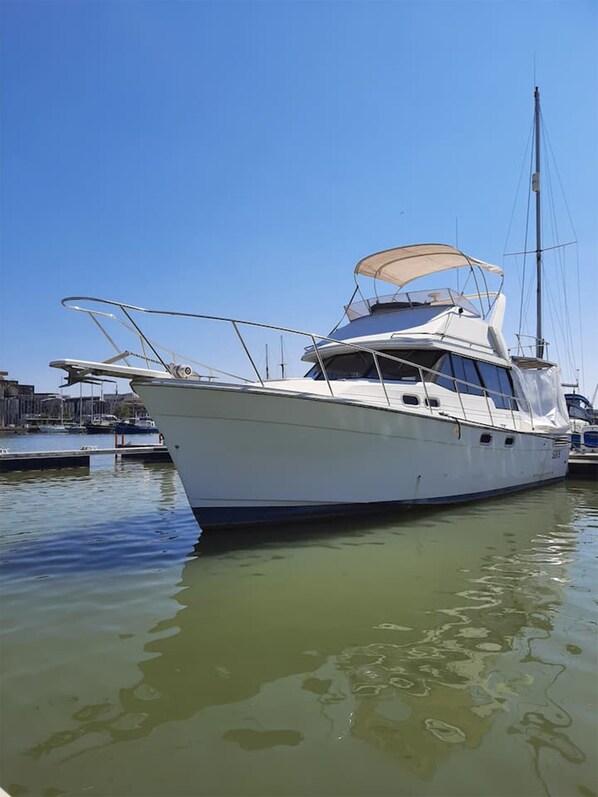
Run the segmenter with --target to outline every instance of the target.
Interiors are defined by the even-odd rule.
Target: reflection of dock
[[[91,456],[112,456],[123,459],[132,459],[145,462],[170,462],[171,458],[165,445],[125,445],[110,448],[84,447],[78,450],[34,452],[6,452],[0,453],[0,472],[53,469],[58,468],[89,467]]]

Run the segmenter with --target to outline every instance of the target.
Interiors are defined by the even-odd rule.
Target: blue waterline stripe
[[[219,528],[303,520],[320,517],[337,517],[381,514],[391,512],[399,507],[431,506],[436,505],[463,503],[475,500],[489,498],[508,493],[545,486],[564,480],[564,476],[494,490],[424,499],[413,499],[397,501],[298,506],[226,507],[191,507],[202,529]]]

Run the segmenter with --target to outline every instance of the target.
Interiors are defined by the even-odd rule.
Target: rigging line
[[[558,181],[565,206],[570,226],[575,238],[577,239],[577,235],[560,172],[548,132],[545,128],[544,131],[544,140],[546,141],[555,169]],[[583,335],[581,321],[582,317],[581,304],[581,290],[580,279],[579,256],[579,248],[577,245],[576,252],[577,297],[578,303],[579,337],[581,362],[580,362],[582,378],[583,380],[584,360]]]
[[[564,322],[562,326],[564,337],[564,342],[572,357],[574,350],[574,344],[570,321],[569,321],[568,296],[566,273],[564,255],[563,251],[559,250],[555,253],[557,256],[557,270],[562,281],[564,316]],[[558,239],[558,221],[556,211],[552,181],[552,172],[547,158],[547,170],[546,168],[551,221],[556,241]]]
[[[522,328],[523,306],[523,298],[525,290],[526,260],[527,256],[528,255],[524,254],[522,280],[522,285],[520,305],[519,324],[519,332],[521,335]],[[528,250],[529,217],[530,219],[531,189],[528,193],[525,231],[524,246],[524,250]],[[531,178],[533,165],[533,146],[530,149],[530,158],[529,181],[531,186]]]
[[[549,308],[554,309],[554,316],[551,312],[553,325],[554,343],[557,353],[559,362],[562,362],[566,361],[569,368],[573,374],[575,371],[575,366],[571,356],[571,351],[569,350],[560,315],[557,311],[557,307],[558,305],[553,296],[550,287],[550,285],[547,281],[546,286],[549,303]],[[556,333],[560,327],[561,337],[567,351],[566,357],[561,357],[558,341],[559,339]]]
[[[579,330],[580,352],[580,363],[581,383],[583,387],[585,384],[584,355],[584,341],[581,321],[582,317],[581,306],[581,290],[580,285],[579,262],[579,247],[576,247],[577,284],[578,302],[578,324]]]
[[[524,322],[528,325],[524,328],[529,331],[531,337],[536,338],[536,333],[534,329],[529,330],[529,324],[531,323],[529,319],[529,308],[531,299],[533,292],[534,286],[532,277],[530,279],[527,288],[527,292],[525,296],[525,304],[523,312],[523,318],[527,320]]]
[[[553,312],[554,308],[554,305],[550,291],[547,288],[547,294],[548,300],[546,304],[552,327],[554,333],[556,326]],[[556,361],[563,364],[563,359],[561,355],[558,336],[554,334],[554,347],[556,355]]]
[[[575,238],[577,239],[577,235],[567,200],[567,199],[557,162],[554,153],[548,132],[544,124],[541,113],[541,120],[544,136],[544,140],[547,142],[549,151],[554,165],[567,213],[570,225]]]
[[[560,266],[560,275],[562,280],[563,292],[563,299],[565,314],[565,322],[563,326],[565,338],[565,344],[569,349],[572,357],[574,350],[574,344],[570,321],[568,305],[568,299],[567,280],[565,264],[564,252],[560,251],[557,254],[557,265]],[[547,156],[547,169],[549,193],[550,207],[552,215],[552,222],[556,241],[559,237],[558,230],[558,221],[556,211],[554,193],[552,183],[552,172],[550,160]],[[553,156],[554,165],[556,169],[556,162]],[[545,129],[544,123],[542,128]]]
[[[518,180],[514,201],[505,241],[504,250],[506,250],[513,222],[522,179],[525,166],[527,159],[527,155],[533,132],[533,117],[532,120],[526,146],[525,148]]]

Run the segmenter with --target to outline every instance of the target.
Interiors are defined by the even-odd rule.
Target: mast
[[[539,90],[536,85],[534,95],[535,152],[535,171],[532,176],[532,190],[536,195],[536,260],[537,282],[536,301],[537,307],[536,348],[536,356],[541,360],[544,355],[544,341],[542,335],[542,257],[541,234],[541,206],[540,183],[540,99]]]

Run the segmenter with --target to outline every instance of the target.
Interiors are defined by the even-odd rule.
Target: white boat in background
[[[149,416],[142,416],[119,421],[114,430],[118,434],[157,434],[159,431],[154,421]]]
[[[104,414],[97,414],[92,416],[90,420],[85,426],[87,434],[108,434],[113,433],[119,421],[119,420],[115,415],[103,413]]]

